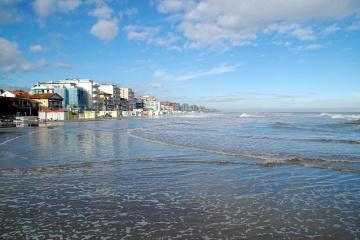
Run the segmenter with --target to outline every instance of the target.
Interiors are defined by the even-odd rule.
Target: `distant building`
[[[181,105],[178,103],[174,103],[174,111],[181,111]]]
[[[164,114],[171,114],[175,111],[174,110],[175,103],[171,102],[161,102],[161,113]]]
[[[120,104],[121,99],[120,88],[115,85],[111,84],[100,84],[99,86],[99,90],[100,92],[110,94],[111,99],[113,103],[114,109],[112,110],[115,110],[120,109],[121,102]]]
[[[104,92],[100,92],[99,97],[99,110],[102,111],[112,111],[116,108],[115,107],[112,95],[108,93]]]
[[[181,105],[181,111],[188,112],[186,111],[191,111],[189,106],[190,105],[185,103]]]
[[[152,96],[142,96],[138,98],[138,99],[142,100],[143,104],[144,111],[144,115],[147,110],[150,114],[155,115],[159,115],[161,109],[160,106],[160,102],[156,100],[156,98]],[[145,110],[146,108],[146,111]]]
[[[120,98],[120,102],[119,109],[121,111],[129,111],[129,102],[128,100],[124,98]]]
[[[136,109],[143,109],[145,105],[142,99],[140,98],[136,98],[135,110]]]
[[[59,94],[55,93],[46,93],[42,94],[35,94],[30,97],[32,99],[39,102],[40,106],[38,106],[42,109],[57,110],[62,109],[62,103],[63,99]]]
[[[199,111],[199,109],[197,105],[191,105],[190,108],[190,110],[195,112],[198,111]]]
[[[125,88],[121,87],[120,90],[120,97],[123,98],[128,99],[126,100],[134,99],[134,93],[132,89],[130,88]]]
[[[126,99],[128,102],[128,111],[131,111],[136,108],[136,104],[135,95],[132,89],[131,88],[127,88],[121,87],[120,90],[120,97]]]

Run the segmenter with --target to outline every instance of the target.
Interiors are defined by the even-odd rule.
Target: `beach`
[[[356,113],[341,114],[325,113],[207,113],[164,117],[156,119],[130,119],[106,121],[64,122],[48,127],[0,130],[0,239],[22,238],[27,239],[232,239],[248,238],[253,239],[356,239],[360,237],[360,123]]]

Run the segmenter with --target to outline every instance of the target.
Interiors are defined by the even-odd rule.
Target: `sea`
[[[193,113],[153,118],[93,121],[83,122],[57,122],[36,128],[0,129],[0,239],[360,239],[360,113],[292,113],[282,112],[272,113],[221,112],[217,113]]]

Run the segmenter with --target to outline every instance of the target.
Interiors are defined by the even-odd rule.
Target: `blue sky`
[[[153,0],[149,1],[113,0],[38,0],[34,1],[16,0],[0,0],[0,87],[28,87],[37,82],[76,77],[93,79],[101,83],[112,83],[133,88],[137,94],[152,94],[161,100],[194,103],[227,110],[320,110],[349,111],[360,110],[360,0],[291,0],[287,1],[275,0]]]

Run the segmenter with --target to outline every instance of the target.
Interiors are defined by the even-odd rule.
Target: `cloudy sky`
[[[93,79],[97,81],[133,87],[137,94],[152,94],[162,100],[195,103],[223,109],[256,109],[303,110],[310,109],[360,110],[360,0],[174,0],[34,0],[0,0],[0,87],[27,87],[36,82],[76,77]]]

